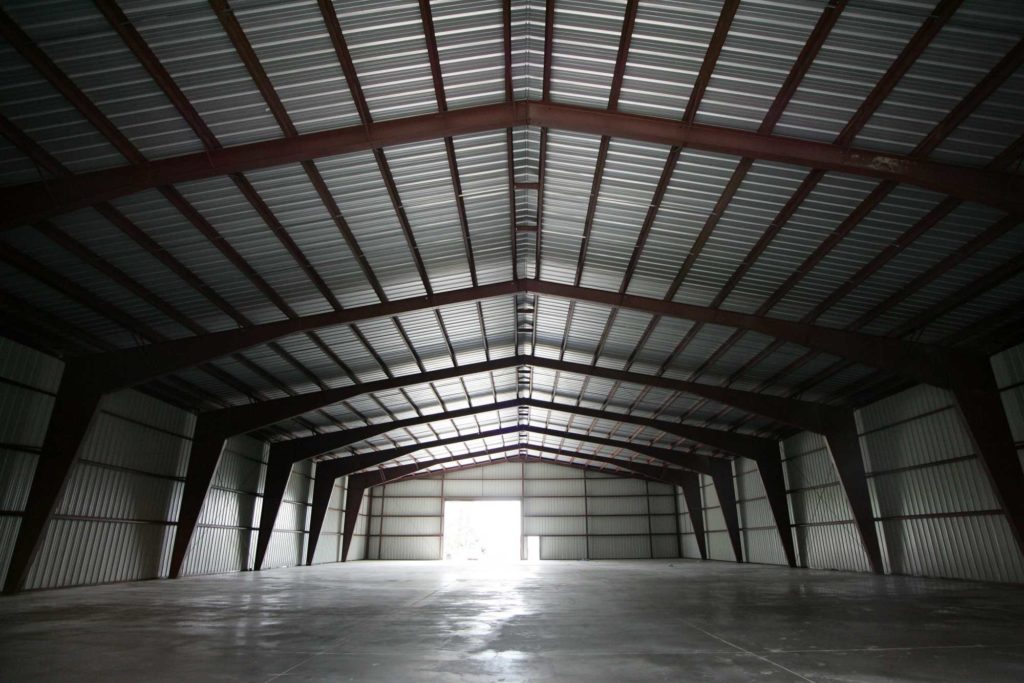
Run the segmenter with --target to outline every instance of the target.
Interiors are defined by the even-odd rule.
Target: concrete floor
[[[676,560],[518,563],[514,565],[367,562],[30,593],[0,599],[0,681],[383,681],[844,681],[1024,681],[1024,588],[959,582]]]

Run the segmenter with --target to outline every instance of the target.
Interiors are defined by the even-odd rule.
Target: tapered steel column
[[[696,539],[701,559],[708,559],[706,538],[701,497],[701,489],[699,475],[693,472],[684,472],[677,475],[678,483],[682,491]]]
[[[1021,467],[1016,445],[990,362],[987,358],[978,358],[971,361],[964,361],[955,368],[956,380],[953,389],[960,411],[974,444],[979,458],[984,465],[995,494],[1003,509],[1019,549],[1024,553],[1024,472]]]
[[[736,563],[743,561],[736,499],[731,461],[713,460],[711,478],[719,501],[720,507],[734,554]]]
[[[326,467],[327,463],[318,463],[314,480],[314,484],[306,562],[307,566],[312,566],[315,553],[337,477],[331,472],[330,468]]]
[[[797,563],[787,496],[785,479],[781,460],[777,452],[774,457],[760,457],[757,461],[758,468],[773,517],[776,525],[787,562],[790,567],[796,567]]]
[[[852,410],[833,414],[824,433],[830,454],[849,503],[853,517],[867,557],[870,570],[875,573],[884,573],[883,562],[876,528],[855,419]]]
[[[349,476],[346,498],[343,526],[343,541],[341,562],[347,561],[364,493],[366,486],[365,480],[357,475]]]
[[[266,470],[256,552],[254,560],[254,570],[261,570],[267,549],[271,540],[274,527],[292,469],[293,461],[283,457],[277,457],[272,453],[269,457]]]
[[[198,426],[190,450],[186,476],[172,552],[169,576],[174,579],[180,576],[204,503],[227,440],[218,434],[203,435]]]
[[[6,575],[4,592],[9,594],[22,590],[28,572],[37,555],[49,519],[61,498],[69,473],[77,458],[78,451],[92,423],[104,390],[94,382],[92,374],[84,367],[70,361],[65,368],[55,400],[45,438],[38,459],[35,472]]]

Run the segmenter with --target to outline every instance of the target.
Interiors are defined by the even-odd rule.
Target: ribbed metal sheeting
[[[505,130],[455,138],[454,145],[479,283],[505,280],[512,274],[512,238],[519,249],[518,275],[532,277],[538,236],[528,231],[511,236],[510,191],[520,225],[541,223],[542,277],[617,290],[668,151],[666,147],[612,138],[587,243],[582,241],[599,137],[548,130],[543,208],[534,188],[509,189]],[[965,202],[927,234],[906,246],[899,236],[942,199],[924,190],[899,186],[767,313],[794,319],[811,314],[830,327],[866,321],[870,332],[887,333],[1017,253],[1024,227],[1010,233],[900,303],[889,316],[863,321],[862,316],[993,223],[999,212]],[[4,5],[15,20],[149,159],[201,150],[201,143],[95,7],[74,2],[38,3],[19,1]],[[972,0],[959,9],[868,121],[853,144],[898,152],[909,152],[1018,40],[1024,21],[1013,0]],[[211,7],[201,1],[173,6],[128,0],[123,10],[223,145],[277,138],[283,134]],[[934,8],[931,0],[858,3],[845,8],[778,125],[779,134],[832,141]],[[231,7],[299,132],[359,124],[353,101],[316,2],[272,3],[237,0]],[[695,120],[749,129],[758,127],[822,11],[822,4],[741,2]],[[375,121],[438,110],[417,3],[339,2],[339,18]],[[720,2],[640,3],[623,81],[621,110],[680,118],[715,26]],[[464,286],[472,280],[442,139],[383,149],[433,290]],[[377,160],[367,152],[313,161],[389,299],[425,293]],[[683,149],[628,288],[631,293],[663,297],[740,159]],[[335,297],[346,308],[378,299],[301,166],[293,164],[246,175]],[[805,176],[807,169],[756,161],[675,295],[677,301],[710,304]],[[504,96],[502,12],[497,0],[431,4],[448,108],[500,101]],[[877,183],[829,172],[724,300],[725,308],[756,311]],[[622,28],[623,3],[562,0],[555,5],[551,97],[556,101],[606,107]],[[9,46],[0,46],[5,114],[73,172],[125,163],[124,159]],[[181,184],[179,190],[232,248],[301,315],[328,309],[329,305],[230,181],[217,179]],[[253,323],[285,316],[155,190],[114,201],[139,228]],[[56,224],[211,332],[236,323],[88,208],[56,219]],[[4,240],[168,337],[192,334],[132,293],[27,228],[6,233]],[[1006,81],[939,149],[937,156],[960,163],[984,164],[1019,135],[1021,74]],[[545,3],[533,0],[512,4],[513,81],[517,98],[540,98]],[[13,271],[2,270],[0,285],[45,310],[123,347],[140,341],[117,325]],[[938,341],[1024,294],[1024,279],[1017,276],[928,325],[920,339]],[[524,126],[513,132],[514,177],[525,184],[538,181],[540,130]],[[686,376],[732,333],[706,326],[670,368]],[[895,242],[902,251],[835,306],[816,312],[825,297]],[[349,380],[306,339],[281,342],[327,385]],[[644,318],[620,313],[602,363],[621,364],[638,340],[623,331],[644,325]],[[707,371],[712,379],[728,376],[763,349],[767,340],[748,336]],[[263,369],[297,390],[313,387],[306,376],[275,354],[253,351]],[[228,359],[216,364],[269,396],[278,395],[265,376]],[[360,378],[380,375],[370,354],[356,345],[343,358]],[[249,399],[193,370],[180,375],[233,403]],[[782,347],[754,370],[768,378],[794,358],[793,347]],[[816,387],[822,394],[838,392],[867,374],[855,367]],[[13,151],[0,176],[27,181],[30,165]],[[461,355],[479,355],[479,342],[454,328]],[[786,379],[795,384],[832,360],[821,356]],[[642,367],[657,368],[665,358],[645,347],[635,356]],[[543,345],[561,349],[562,340],[544,332]],[[580,330],[600,321],[583,310]]]
[[[867,558],[856,529],[844,490],[839,483],[824,437],[820,435],[804,432],[783,441],[784,465],[800,564],[807,567],[861,571],[868,571]]]
[[[62,71],[89,94],[94,103],[148,159],[201,151],[201,143],[122,41],[92,4],[67,0],[44,4],[26,0],[4,3],[4,9],[36,44],[43,48]],[[0,67],[5,72],[4,114],[66,166],[76,173],[124,164],[124,158],[58,91],[40,79],[36,71],[5,41],[0,47]],[[187,35],[198,39],[203,29],[191,25],[178,33],[179,40]],[[189,24],[192,13],[177,15],[174,21]],[[231,97],[231,91],[221,91],[220,96]],[[40,111],[48,112],[46,116],[38,117]]]
[[[252,566],[256,540],[256,528],[266,450],[263,443],[249,437],[234,437],[227,442],[204,505],[183,569],[185,575],[240,571]]]
[[[41,541],[39,553],[26,578],[27,588],[42,588],[143,579],[166,575],[191,431],[194,426],[194,416],[135,392],[122,392],[106,397],[82,446],[66,487]]]
[[[857,420],[886,572],[994,581],[1019,582],[1024,578],[1024,564],[1006,520],[949,391],[927,386],[917,386],[858,410]],[[866,560],[851,517],[843,489],[838,483],[823,437],[804,433],[783,441],[790,498],[802,564],[815,568],[866,570]],[[1021,439],[1022,345],[992,358],[1015,438]]]
[[[167,575],[195,415],[134,391],[124,391],[106,396],[70,474],[68,484],[42,540],[40,552],[27,577],[27,587],[42,588],[154,578]],[[5,339],[0,341],[0,439],[6,446],[0,453],[0,537],[0,572],[5,572],[27,495],[62,369],[60,361]],[[188,574],[236,571],[251,566],[267,445],[244,435],[228,441],[210,489],[182,572]],[[290,485],[267,565],[299,562],[305,539],[309,463],[300,463]]]
[[[668,288],[678,273],[681,265],[679,255],[688,253],[715,207],[741,158],[735,156],[685,149],[680,154],[650,231],[645,247],[640,255],[635,272],[627,291],[632,294],[662,298],[668,295]]]
[[[698,122],[743,129],[757,129],[806,41],[821,12],[822,4],[810,2],[790,3],[770,3],[745,1],[739,5],[717,63],[696,116]]]
[[[0,442],[5,445],[0,451],[0,510],[5,511],[0,516],[0,580],[4,579],[20,522],[19,514],[24,510],[38,458],[37,454],[45,435],[48,417],[64,365],[54,358],[38,353],[0,336]]]
[[[858,411],[863,446],[879,533],[883,542],[888,572],[1010,582],[1024,582],[1024,561],[1013,540],[1012,533],[949,391],[922,386],[899,393]],[[1020,384],[1021,376],[1014,381],[1011,374],[1001,374],[1006,385]],[[1008,387],[1003,393],[1012,397],[1015,388]],[[1009,360],[1019,348],[1002,355]]]
[[[309,513],[312,491],[312,462],[307,460],[294,464],[274,526],[267,552],[262,566],[267,569],[276,567],[300,565],[304,563],[309,524]],[[259,519],[261,505],[258,502],[255,519]]]
[[[713,560],[734,561],[735,557],[724,519],[719,499],[710,477],[701,474],[701,489],[708,558]]]
[[[626,112],[670,118],[681,118],[697,75],[702,64],[721,9],[721,0],[683,0],[670,2],[639,2],[619,102],[619,109]]]
[[[445,499],[517,499],[523,502],[523,536],[540,536],[541,559],[594,559],[679,557],[673,486],[651,483],[607,473],[581,471],[552,463],[498,462],[468,469],[439,473],[430,477],[394,483],[371,489],[369,559],[441,559],[442,550],[443,504]]]
[[[757,464],[750,459],[738,458],[733,461],[734,481],[737,499],[739,521],[744,562],[785,565],[787,561],[782,546],[778,531],[764,488]]]

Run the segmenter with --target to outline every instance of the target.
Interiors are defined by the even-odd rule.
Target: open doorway
[[[444,503],[444,560],[493,561],[510,562],[521,560],[521,502],[504,500],[494,501],[467,501],[451,500]]]

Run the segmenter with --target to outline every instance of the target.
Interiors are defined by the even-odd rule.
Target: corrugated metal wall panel
[[[0,383],[0,442],[7,444],[18,444],[28,448],[38,449],[42,444],[53,403],[53,396],[39,391],[7,383]]]
[[[441,517],[431,516],[420,517],[406,516],[401,517],[387,516],[382,519],[381,533],[384,537],[389,535],[402,536],[416,536],[425,535],[440,536],[442,532],[441,523]]]
[[[699,548],[696,535],[692,533],[681,534],[681,544],[683,557],[693,559],[701,559]]]
[[[588,512],[592,515],[646,515],[648,506],[646,498],[634,497],[622,497],[606,498],[594,497],[594,499],[588,502],[589,508]]]
[[[0,449],[0,510],[21,512],[25,505],[38,458],[36,454],[18,450],[6,449]]]
[[[383,536],[380,540],[379,560],[441,560],[441,546],[438,537]]]
[[[586,535],[587,519],[581,516],[553,516],[549,517],[533,516],[526,516],[524,520],[523,535],[547,536],[558,535]]]
[[[870,483],[875,515],[882,518],[896,516],[953,513],[957,512],[1001,509],[987,477],[984,466],[977,458],[943,463],[924,469],[907,470],[877,475],[871,478]]]
[[[263,563],[264,570],[279,567],[296,566],[302,564],[304,558],[305,534],[297,531],[274,530]]]
[[[775,523],[768,500],[764,497],[756,500],[739,503],[739,514],[741,527],[746,528],[753,528],[774,527]]]
[[[397,515],[440,516],[443,508],[442,499],[430,497],[388,497],[389,491],[385,488],[383,500],[383,512],[384,516]]]
[[[582,516],[586,514],[587,504],[584,498],[540,498],[530,497],[529,492],[523,503],[524,514],[528,516],[559,515],[573,515]],[[528,487],[530,482],[526,481]]]
[[[894,573],[930,576],[944,576],[987,581],[1024,582],[1024,565],[1005,517],[1001,515],[972,516],[906,519],[885,521],[878,525],[886,547],[887,571]]]
[[[526,497],[543,496],[553,496],[557,497],[566,496],[584,496],[584,488],[583,479],[541,479],[533,480],[527,479],[524,483],[524,489]]]
[[[771,528],[769,529],[744,529],[741,534],[745,562],[760,563],[782,565],[786,565],[787,563],[777,529]]]
[[[20,523],[20,518],[13,516],[0,516],[0,582],[5,581],[7,569]]]
[[[593,516],[588,519],[589,532],[592,536],[597,535],[620,534],[648,534],[649,530],[648,517],[644,514],[634,516]]]
[[[850,521],[852,517],[844,489],[838,483],[802,491],[795,491],[790,494],[790,502],[794,525],[846,522]]]
[[[530,462],[523,465],[524,478],[531,479],[557,478],[568,479],[578,478],[578,474],[572,470],[555,464]]]
[[[651,495],[648,500],[650,505],[650,514],[655,515],[661,514],[668,515],[674,515],[676,510],[676,503],[674,495],[671,490],[666,494],[657,494],[656,496],[652,487]]]
[[[587,559],[587,539],[579,536],[541,536],[540,541],[540,556],[542,560],[578,560]]]
[[[422,559],[431,554],[421,542],[397,543],[394,539],[433,538],[438,548],[442,545],[444,499],[503,499],[522,500],[523,536],[541,536],[543,558],[587,558],[587,537],[623,538],[644,537],[640,545],[610,541],[602,556],[650,558],[653,538],[659,538],[659,556],[678,557],[675,487],[599,473],[583,472],[559,465],[543,463],[497,463],[450,473],[442,472],[427,478],[374,487],[371,492],[373,514],[369,519],[370,557],[385,559]],[[400,555],[405,551],[412,553],[408,558]]]
[[[708,559],[728,561],[734,561],[735,559],[728,533],[724,531],[714,531],[708,530],[707,535],[707,543]]]
[[[662,534],[676,534],[677,522],[674,515],[652,515],[648,518],[650,522],[650,533],[655,535]]]
[[[868,571],[868,563],[854,523],[832,524],[798,527],[797,532],[798,545],[802,566],[819,569],[835,569],[855,571]]]
[[[651,557],[651,538],[647,535],[633,535],[631,536],[592,536],[589,541],[589,547],[590,559],[635,559]]]
[[[318,542],[314,555],[313,564],[332,563],[338,561],[338,555],[340,551],[341,537],[336,534],[322,534]]]
[[[207,526],[199,526],[196,530],[182,570],[183,576],[238,571],[251,566],[250,549],[255,543],[255,533],[247,528],[238,528]]]
[[[146,524],[58,518],[51,521],[47,527],[39,554],[26,576],[26,587],[32,589],[138,580],[158,577],[166,573],[165,557],[173,535],[173,527],[169,525]]]
[[[672,535],[656,535],[651,537],[653,558],[679,558],[681,551],[679,537],[673,533]]]
[[[388,497],[409,496],[413,497],[420,496],[436,496],[441,494],[441,480],[437,479],[414,479],[395,483],[388,486]]]

